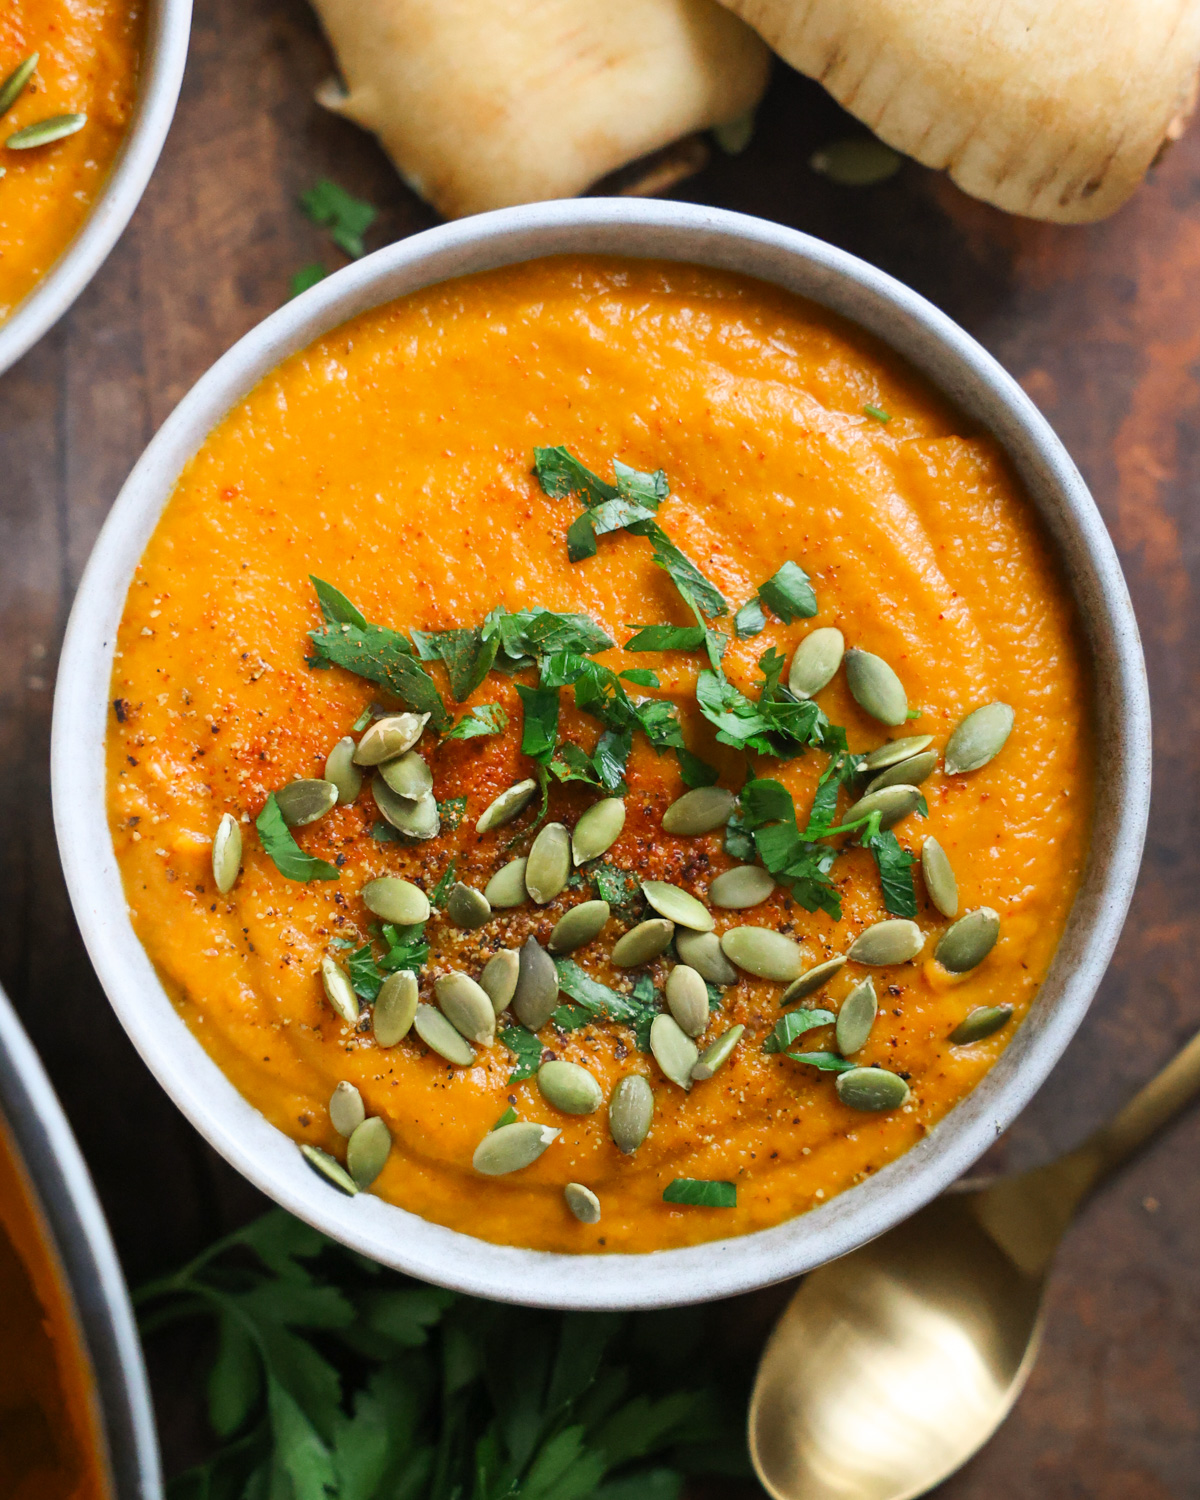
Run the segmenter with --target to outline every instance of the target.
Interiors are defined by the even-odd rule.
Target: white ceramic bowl
[[[56,827],[69,890],[88,949],[113,1006],[150,1069],[207,1140],[265,1193],[309,1223],[369,1256],[430,1281],[500,1300],[577,1308],[634,1308],[710,1299],[771,1283],[842,1255],[912,1214],[967,1169],[1031,1098],[1065,1048],[1092,999],[1118,936],[1135,881],[1147,817],[1150,769],[1149,700],[1135,619],[1111,541],[1083,482],[1053,432],[1013,380],[966,333],[920,297],[864,262],[789,229],[727,212],[674,202],[588,199],[505,210],[430,230],[357,262],[276,312],[217,362],[173,412],[133,472],[101,533],[75,601],[58,676],[52,750]],[[423,1220],[366,1193],[347,1201],[310,1172],[294,1145],[238,1094],[176,1014],[130,926],[106,820],[104,747],[113,643],[131,576],[181,469],[222,416],[285,357],[361,311],[443,279],[539,256],[572,251],[678,259],[748,273],[799,293],[863,325],[896,350],[1003,444],[1060,549],[1089,639],[1095,675],[1099,789],[1090,864],[1049,976],[1030,1015],[985,1081],[920,1143],[875,1176],[814,1211],[765,1231],[691,1248],[636,1255],[572,1256],[492,1245]]]
[[[186,59],[193,0],[150,0],[137,100],[130,127],[88,217],[51,268],[0,327],[0,374],[10,367],[64,314],[99,269],[135,211],[157,161],[172,121]]]

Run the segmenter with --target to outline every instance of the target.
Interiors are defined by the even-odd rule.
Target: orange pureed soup
[[[31,1196],[5,1124],[0,1117],[0,1493],[8,1500],[105,1500],[112,1494],[103,1463],[92,1374],[80,1339],[75,1313],[38,1209]]]
[[[144,27],[145,0],[7,0],[0,8],[0,80],[8,80],[35,53],[37,65],[0,121],[0,320],[4,321],[47,272],[80,228],[106,178],[130,120],[135,100]],[[85,122],[70,134],[44,144],[23,148],[7,144],[13,136],[49,120],[72,115],[85,115]]]
[[[681,264],[556,257],[441,284],[360,316],[286,361],[224,419],[186,468],[134,576],[116,648],[108,754],[110,823],[134,926],[188,1025],[236,1086],[332,1180],[362,1186],[424,1217],[496,1242],[565,1251],[648,1251],[774,1226],[860,1182],[923,1137],[986,1073],[1036,997],[1070,910],[1088,849],[1092,772],[1089,671],[1060,563],[997,448],[865,334],[766,284]],[[493,801],[523,782],[532,799],[502,825]]]

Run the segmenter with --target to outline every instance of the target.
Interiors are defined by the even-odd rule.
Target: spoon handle
[[[1110,1122],[1095,1132],[1078,1150],[1095,1157],[1095,1174],[1088,1188],[1117,1168],[1200,1093],[1200,1033],[1197,1033],[1167,1065],[1138,1092]]]
[[[973,1211],[986,1230],[1022,1270],[1031,1275],[1043,1272],[1082,1200],[1200,1093],[1200,1037],[1197,1033],[1174,1059],[1139,1091],[1113,1119],[1064,1156],[1017,1177],[1004,1178],[976,1194]]]

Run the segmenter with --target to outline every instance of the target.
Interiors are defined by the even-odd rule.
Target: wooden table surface
[[[52,830],[47,751],[56,660],[73,592],[97,531],[131,465],[177,401],[217,356],[285,299],[293,271],[320,258],[333,270],[344,259],[296,207],[296,195],[326,175],[380,206],[369,249],[431,225],[436,217],[401,185],[372,139],[321,112],[311,98],[331,59],[303,0],[199,0],[179,113],[152,183],[119,247],[67,317],[0,382],[0,976],[46,1061],[91,1166],[131,1280],[171,1266],[219,1232],[258,1210],[261,1200],[199,1140],[140,1063],[93,977],[67,903]],[[1109,222],[1086,228],[1053,227],[1009,218],[960,194],[947,180],[913,164],[873,190],[837,188],[806,168],[811,150],[848,132],[849,122],[818,87],[779,67],[748,152],[716,160],[677,195],[775,219],[840,245],[906,281],[963,324],[1025,385],[1080,465],[1120,551],[1145,642],[1156,720],[1156,785],[1143,873],[1116,960],[1079,1035],[1039,1096],[994,1153],[1003,1165],[1025,1165],[1069,1145],[1114,1109],[1200,1026],[1195,956],[1200,945],[1200,505],[1200,127],[1175,148],[1136,198]],[[1181,1500],[1200,1494],[1200,1113],[1195,1110],[1090,1206],[1067,1242],[1051,1283],[1045,1352],[1013,1416],[989,1448],[939,1492],[956,1500]],[[180,1461],[168,1429],[167,1472]]]

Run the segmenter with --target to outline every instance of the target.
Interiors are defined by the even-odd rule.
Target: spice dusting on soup
[[[923,1137],[986,1073],[1038,995],[1080,881],[1092,815],[1088,680],[1072,604],[1053,550],[999,453],[896,359],[849,325],[762,283],[678,264],[557,257],[446,283],[358,317],[287,361],[226,417],[185,469],[131,584],[113,667],[109,763],[110,820],[134,927],[190,1028],[246,1097],[298,1144],[333,1192],[371,1191],[424,1217],[496,1242],[564,1251],[648,1251],[777,1225],[862,1181]]]
[[[6,0],[0,12],[0,322],[5,320],[52,266],[83,223],[103,185],[132,116],[144,28],[144,0]]]

